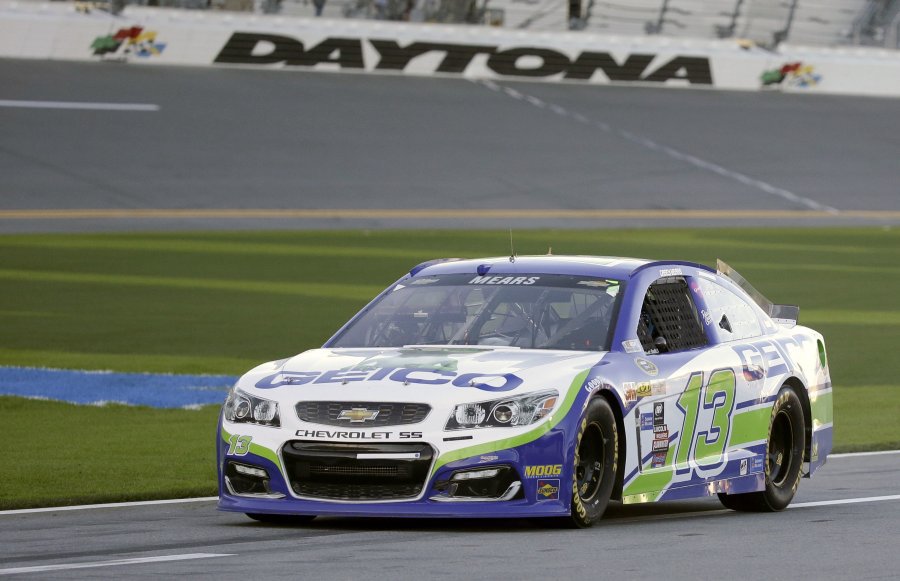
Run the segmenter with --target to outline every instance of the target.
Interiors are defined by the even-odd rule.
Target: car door
[[[762,357],[748,358],[747,350],[757,348],[745,342],[761,336],[762,330],[758,317],[750,306],[728,289],[714,281],[711,276],[661,278],[651,284],[644,298],[637,333],[648,361],[658,368],[661,381],[651,382],[649,388],[637,386],[641,458],[642,471],[666,470],[672,472],[670,488],[756,472],[762,468],[758,454],[742,446],[743,440],[733,441],[736,414],[739,402],[752,403],[757,400],[765,370],[758,364]],[[724,474],[730,458],[735,460],[736,474]]]
[[[699,422],[698,405],[692,405],[693,400],[698,398],[703,381],[715,371],[715,359],[708,354],[710,342],[698,307],[685,275],[656,278],[644,295],[637,327],[637,335],[646,356],[637,358],[638,366],[642,367],[640,361],[645,361],[653,374],[644,381],[637,381],[633,387],[635,397],[638,401],[635,410],[642,471],[671,470],[674,465],[677,473],[688,475],[694,451],[698,449],[701,454],[707,454],[706,439],[701,440],[699,448],[695,445],[697,433],[702,431]],[[715,443],[720,435],[717,431],[706,430],[706,437]]]
[[[721,446],[726,457],[717,463],[720,448],[704,448],[702,441],[696,446],[700,453],[695,452],[699,475],[709,478],[721,475],[725,460],[733,461],[731,472],[726,477],[742,476],[759,472],[764,469],[762,458],[766,445],[759,442],[767,437],[767,397],[777,391],[777,385],[767,386],[768,370],[787,369],[784,358],[778,346],[762,339],[764,327],[755,309],[744,299],[713,277],[698,277],[689,283],[698,303],[707,333],[715,344],[716,370],[705,390],[704,401],[709,401],[711,394],[724,393],[735,401],[714,410],[719,413],[707,419],[710,425],[718,424],[729,429]]]

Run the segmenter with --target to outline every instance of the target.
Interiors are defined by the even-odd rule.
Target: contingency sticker
[[[559,499],[560,483],[560,479],[540,479],[537,481],[536,494],[536,500],[555,500]]]
[[[636,365],[647,374],[651,376],[658,376],[659,371],[656,365],[650,361],[644,358],[638,357],[634,359]]]
[[[642,346],[639,340],[635,339],[627,340],[622,342],[623,349],[627,353],[634,353],[643,352]]]

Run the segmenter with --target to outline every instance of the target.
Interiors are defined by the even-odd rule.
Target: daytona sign
[[[289,67],[314,67],[325,64],[348,70],[403,71],[462,75],[471,71],[476,57],[483,59],[488,70],[500,77],[559,78],[565,80],[596,82],[610,81],[625,82],[663,83],[677,81],[693,85],[713,85],[709,57],[634,53],[618,60],[608,52],[582,51],[572,57],[558,50],[542,47],[514,47],[501,49],[497,46],[484,44],[473,45],[435,42],[414,42],[404,45],[392,40],[332,37],[313,45],[288,36],[249,32],[234,32],[214,60],[216,64],[279,65]],[[426,55],[437,55],[438,58],[418,59]]]

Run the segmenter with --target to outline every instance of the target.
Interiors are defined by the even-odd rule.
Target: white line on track
[[[722,508],[720,509],[695,511],[689,512],[682,512],[658,515],[647,515],[610,518],[609,521],[619,523],[642,523],[659,520],[670,520],[730,514],[735,512],[729,509]],[[788,509],[817,507],[835,505],[865,503],[895,500],[900,500],[900,495],[894,495],[892,496],[885,496],[847,499],[797,503],[793,503],[787,507]]]
[[[186,554],[113,560],[77,563],[73,563],[0,569],[0,575],[8,575],[26,573],[33,573],[66,570],[128,565],[201,559],[209,558],[234,556],[230,554],[190,553]]]
[[[0,516],[52,512],[130,507],[217,501],[219,497],[205,497],[141,501],[53,507],[49,507],[0,511]],[[803,503],[792,505],[792,507],[813,506],[828,504],[840,504],[860,502],[872,502],[882,500],[891,500],[900,498],[900,496],[885,496],[883,497],[872,497],[860,499],[850,499],[830,501],[824,501],[820,503]],[[829,454],[828,459],[837,459],[900,454],[900,450],[886,450],[880,451],[836,454]]]
[[[648,138],[623,130],[614,130],[620,137],[653,151],[661,152],[670,157],[698,168],[738,182],[744,185],[781,198],[795,204],[803,206],[813,210],[826,212],[835,215],[841,214],[839,210],[821,203],[812,199],[801,196],[787,190],[723,167],[716,164],[658,143]],[[544,108],[548,106],[556,113],[562,116],[570,115],[569,111],[559,105],[547,103],[539,98],[525,94],[508,87],[503,87],[491,81],[484,81],[472,80],[472,82],[486,87],[494,91],[502,90],[507,95],[518,100],[523,100],[539,108]],[[594,126],[606,132],[610,132],[614,129],[606,123],[598,121]],[[589,119],[579,113],[571,113],[572,118],[583,123],[587,123]]]
[[[160,111],[160,106],[155,104],[135,103],[119,103],[85,102],[41,101],[11,100],[0,100],[0,107],[13,108],[61,109],[62,110],[91,110],[124,111],[151,112]]]
[[[885,450],[883,451],[862,452],[852,453],[829,454],[827,459],[848,458],[859,457],[874,456],[885,455],[900,454],[900,450]]]
[[[550,108],[553,112],[562,116],[564,116],[568,114],[567,110],[562,107],[561,107],[557,105],[553,104],[549,106],[551,107]]]
[[[821,501],[808,502],[791,504],[788,508],[798,508],[813,507],[851,504],[875,502],[895,500],[900,500],[900,495],[890,495],[888,496],[884,496],[857,498],[844,499]]]
[[[508,87],[504,87],[502,91],[511,97],[520,100],[523,98],[523,95],[517,91],[513,89]]]
[[[14,510],[0,511],[0,516],[22,514],[30,514],[34,513],[97,509],[130,507],[185,503],[217,501],[218,497],[205,497],[143,501],[82,505],[51,507],[28,509],[18,509]]]

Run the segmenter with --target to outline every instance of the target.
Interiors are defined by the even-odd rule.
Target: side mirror
[[[724,314],[718,324],[720,328],[730,333],[733,332],[732,327],[729,320]]]

